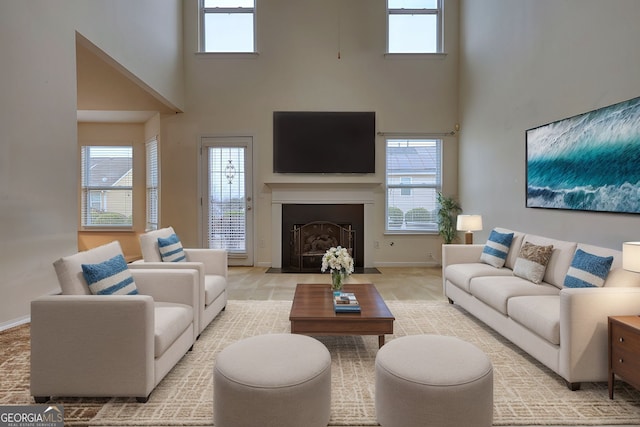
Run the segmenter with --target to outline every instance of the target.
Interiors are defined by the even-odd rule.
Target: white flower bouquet
[[[329,268],[332,275],[332,289],[337,291],[341,290],[344,279],[354,271],[354,264],[353,259],[346,248],[339,247],[332,247],[328,249],[323,257],[322,262],[321,272],[325,272]]]

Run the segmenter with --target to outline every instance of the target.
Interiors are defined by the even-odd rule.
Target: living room
[[[79,236],[78,157],[83,134],[90,140],[125,140],[143,144],[149,135],[157,135],[162,149],[160,224],[174,226],[187,247],[202,245],[201,184],[198,155],[203,136],[252,136],[254,163],[252,265],[271,268],[275,256],[272,195],[274,187],[305,184],[330,191],[348,184],[371,191],[368,261],[372,267],[413,267],[439,264],[442,239],[436,234],[385,234],[384,139],[377,137],[376,173],[364,176],[281,176],[272,172],[272,111],[376,111],[376,131],[437,134],[455,131],[455,136],[444,137],[442,192],[458,197],[465,213],[482,214],[485,228],[475,233],[476,242],[485,241],[491,229],[498,226],[621,250],[622,242],[636,239],[636,215],[525,208],[525,130],[638,96],[640,57],[635,43],[640,39],[640,3],[634,0],[595,1],[507,0],[445,0],[444,55],[385,57],[385,2],[368,0],[316,2],[266,1],[257,3],[257,55],[211,55],[198,53],[198,1],[155,0],[79,2],[75,1],[41,2],[29,1],[0,3],[0,51],[3,57],[1,135],[2,202],[0,206],[3,279],[0,284],[0,328],[5,329],[28,320],[30,300],[59,290],[52,264],[58,258],[114,236]],[[78,42],[96,58],[120,73],[120,77],[105,71],[120,89],[125,83],[131,100],[112,86],[101,88],[99,99],[86,99],[78,88]],[[158,113],[144,123],[78,124],[78,110],[153,110]],[[144,219],[136,219],[133,233],[118,234],[123,241],[136,242],[136,233],[144,232]],[[124,248],[135,258],[136,244]],[[120,131],[134,127],[134,137]],[[100,89],[100,78],[88,84]]]

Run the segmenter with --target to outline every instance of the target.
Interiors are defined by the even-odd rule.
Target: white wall
[[[462,0],[460,8],[461,43],[460,112],[460,192],[462,205],[468,211],[483,214],[485,230],[476,234],[478,240],[484,240],[493,226],[503,226],[523,231],[621,249],[622,241],[640,239],[640,216],[636,215],[567,211],[525,208],[525,130],[541,125],[639,96],[640,42],[640,2],[633,0],[560,0]]]
[[[75,59],[76,31],[81,33],[169,102],[179,107],[183,105],[180,0],[94,0],[90,2],[78,0],[39,1],[38,0],[0,1],[0,156],[0,329],[29,316],[29,302],[40,295],[58,291],[58,286],[52,266],[53,260],[77,250],[77,171],[76,72]]]
[[[271,190],[264,182],[309,180],[317,182],[336,181],[335,177],[276,176],[272,172],[272,114],[274,110],[305,110],[376,111],[378,131],[411,131],[442,132],[452,130],[457,122],[458,29],[457,0],[448,1],[446,13],[446,58],[385,58],[386,22],[384,1],[358,0],[333,0],[312,2],[288,0],[258,1],[257,40],[259,56],[195,55],[197,47],[197,1],[184,2],[186,101],[185,113],[163,121],[163,182],[162,223],[175,226],[187,244],[198,244],[198,172],[196,168],[200,135],[250,135],[254,137],[255,179],[255,220],[256,265],[271,266],[271,240],[280,237],[271,233]],[[377,180],[381,185],[376,189],[375,222],[372,239],[381,243],[374,256],[376,264],[398,265],[425,264],[428,251],[439,259],[441,240],[438,235],[384,236],[384,140],[380,136],[377,141],[377,172],[375,177],[340,177],[348,182]],[[445,145],[446,192],[455,194],[457,190],[457,138],[447,138]]]

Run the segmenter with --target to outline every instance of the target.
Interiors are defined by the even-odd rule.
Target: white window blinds
[[[436,139],[386,139],[386,177],[387,199],[386,231],[437,231],[437,194],[441,189],[441,154],[442,140]]]
[[[146,231],[154,230],[158,229],[159,223],[159,168],[158,145],[157,139],[154,138],[145,144],[146,158]]]
[[[81,227],[132,227],[133,191],[133,151],[131,146],[82,146],[81,151]]]

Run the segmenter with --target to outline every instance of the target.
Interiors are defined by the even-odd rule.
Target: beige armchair
[[[154,388],[193,345],[197,335],[195,317],[199,286],[198,271],[191,269],[129,270],[139,294],[131,295],[93,295],[83,274],[82,264],[98,264],[122,254],[119,242],[115,242],[59,259],[54,265],[62,291],[61,295],[43,296],[31,302],[31,393],[37,403],[44,403],[53,396],[94,397],[116,396],[123,397],[136,397],[138,401],[145,403]]]
[[[200,288],[200,300],[198,317],[199,327],[198,333],[202,332],[217,315],[226,308],[227,298],[227,288],[228,270],[227,251],[219,249],[183,248],[186,258],[186,262],[163,262],[159,249],[158,238],[167,238],[176,233],[172,227],[167,227],[140,235],[140,243],[143,260],[137,261],[131,264],[131,268],[137,269],[142,268],[180,268],[195,269],[199,270]]]

